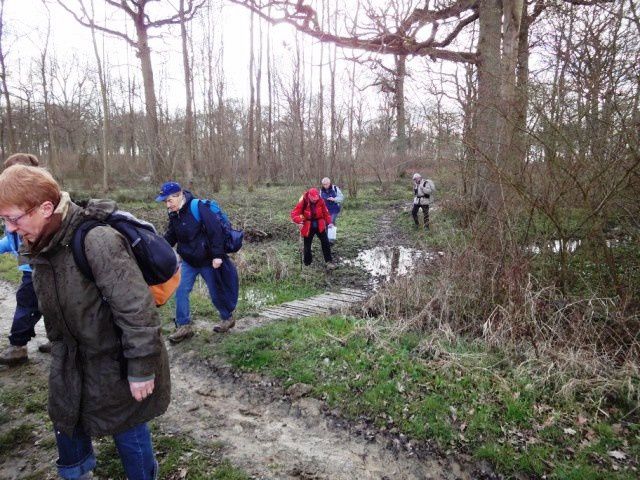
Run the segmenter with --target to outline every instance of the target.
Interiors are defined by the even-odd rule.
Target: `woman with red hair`
[[[328,269],[334,269],[335,265],[332,260],[331,249],[327,233],[327,227],[333,225],[330,214],[324,201],[321,197],[319,192],[316,188],[312,188],[305,192],[291,212],[291,218],[293,222],[299,225],[300,233],[304,241],[304,249],[303,260],[305,265],[310,265],[312,261],[311,247],[313,238],[316,234],[319,237],[325,262]]]

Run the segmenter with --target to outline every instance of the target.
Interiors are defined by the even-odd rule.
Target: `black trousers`
[[[429,205],[424,205],[414,204],[412,211],[412,216],[416,226],[419,226],[418,212],[421,207],[423,211],[424,223],[424,227],[427,228],[429,227]]]
[[[304,243],[304,249],[303,260],[305,265],[310,265],[312,261],[312,256],[311,247],[313,238],[316,234],[320,240],[323,254],[325,262],[332,262],[331,248],[329,242],[326,227],[323,232],[318,232],[316,228],[311,227],[310,233],[307,237],[303,237]]]

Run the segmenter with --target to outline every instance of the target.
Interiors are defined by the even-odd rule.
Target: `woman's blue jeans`
[[[147,423],[143,423],[124,432],[114,435],[113,438],[128,480],[156,480],[158,473],[158,467],[153,450],[150,432]],[[82,429],[77,428],[72,438],[57,430],[55,432],[59,456],[57,462],[58,472],[61,477],[68,480],[75,480],[96,467],[96,460],[93,450],[91,438]]]

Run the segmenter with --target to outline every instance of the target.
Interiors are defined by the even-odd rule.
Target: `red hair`
[[[58,205],[61,195],[61,191],[59,185],[50,173],[46,170],[42,168],[17,164],[9,167],[0,174],[0,208],[13,207],[17,207],[26,211],[47,201],[51,201],[54,205]]]

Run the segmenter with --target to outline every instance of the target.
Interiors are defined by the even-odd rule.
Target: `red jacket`
[[[308,199],[308,192],[302,196],[290,215],[293,222],[299,224],[303,224],[300,234],[304,237],[308,237],[311,229],[312,220],[317,220],[318,227],[318,231],[321,232],[325,231],[327,225],[331,224],[331,216],[324,201],[321,197],[313,205]]]

